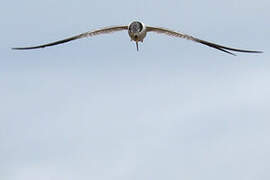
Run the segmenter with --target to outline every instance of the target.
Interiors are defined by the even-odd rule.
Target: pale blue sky
[[[1,2],[0,12],[1,28],[0,59],[0,146],[0,180],[92,180],[143,180],[147,179],[160,180],[218,180],[266,180],[270,179],[270,130],[270,85],[269,80],[270,74],[269,37],[270,1],[233,0],[221,1],[208,0],[202,1],[142,1],[118,1],[82,0],[78,1],[50,0],[44,1],[24,0]],[[251,54],[237,53],[239,56],[233,56],[187,40],[176,39],[158,34],[148,34],[138,53],[134,44],[130,42],[127,32],[122,32],[74,41],[66,44],[40,50],[24,51],[12,51],[10,47],[36,45],[64,38],[104,26],[117,25],[125,25],[134,20],[140,20],[149,25],[165,27],[213,42],[242,49],[263,50],[264,54]]]

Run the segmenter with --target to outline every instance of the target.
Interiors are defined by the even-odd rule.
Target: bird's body
[[[139,49],[138,46],[138,42],[143,42],[144,37],[145,38],[147,31],[146,27],[143,23],[136,21],[132,22],[128,25],[128,33],[131,39],[132,42],[132,40],[136,42],[136,46],[138,52]]]
[[[154,32],[163,34],[179,38],[182,38],[194,41],[205,45],[214,48],[233,55],[236,55],[229,51],[233,51],[251,53],[262,53],[262,51],[258,51],[246,50],[232,48],[220,45],[206,41],[184,34],[173,31],[165,28],[157,27],[146,26],[144,23],[137,21],[133,21],[127,26],[117,26],[107,27],[97,30],[84,33],[65,39],[58,41],[50,43],[37,46],[25,47],[13,48],[11,49],[19,50],[23,50],[34,49],[43,48],[60,44],[68,42],[73,40],[80,39],[85,37],[89,37],[101,34],[104,34],[119,31],[127,30],[131,40],[136,42],[137,51],[139,50],[138,46],[138,42],[143,42],[143,41],[146,36],[148,32]]]

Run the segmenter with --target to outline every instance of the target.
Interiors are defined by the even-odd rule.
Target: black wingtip
[[[265,53],[262,51],[254,51],[254,53]]]
[[[21,48],[17,47],[15,48],[10,48],[13,50],[24,50],[33,49],[31,48]]]
[[[22,50],[24,49],[18,48],[10,48],[13,50]]]
[[[39,46],[37,47],[20,47],[10,48],[13,50],[29,50],[33,49],[46,48],[44,47]]]

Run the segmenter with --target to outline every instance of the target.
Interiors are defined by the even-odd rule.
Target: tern
[[[60,44],[65,43],[70,41],[87,37],[90,37],[102,34],[105,34],[120,31],[127,30],[129,35],[131,39],[131,41],[135,41],[137,51],[139,51],[138,41],[139,42],[143,42],[144,38],[145,38],[147,33],[150,32],[154,32],[167,35],[178,38],[182,38],[206,45],[207,46],[211,47],[229,54],[234,55],[236,55],[233,53],[229,51],[232,51],[248,53],[262,53],[262,51],[247,50],[239,49],[228,47],[210,42],[208,41],[202,40],[189,35],[177,32],[166,28],[158,27],[147,26],[143,23],[138,21],[134,21],[129,24],[130,25],[124,26],[116,26],[106,27],[96,30],[87,32],[61,40],[41,45],[28,47],[19,47],[13,48],[11,49],[18,50],[25,50],[43,48]]]

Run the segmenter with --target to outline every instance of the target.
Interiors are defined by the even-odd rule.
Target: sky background
[[[270,82],[270,54],[269,38],[270,0],[236,0],[218,1],[214,0],[196,1],[182,1],[170,0],[166,1],[148,0],[129,1],[123,0],[108,1],[96,0],[54,0],[38,1],[30,0],[1,2],[0,13],[1,35],[0,56],[0,180],[7,180],[131,180],[218,180],[270,180]],[[10,47],[37,45],[61,39],[101,27],[113,25],[125,25],[134,20],[139,20],[148,25],[165,27],[223,45],[252,50],[263,50],[264,54],[252,54],[238,53],[238,56],[233,56],[199,44],[158,34],[149,33],[137,53],[135,43],[130,42],[127,32],[117,32],[112,34],[77,40],[66,44],[44,49],[27,51],[12,51]]]

